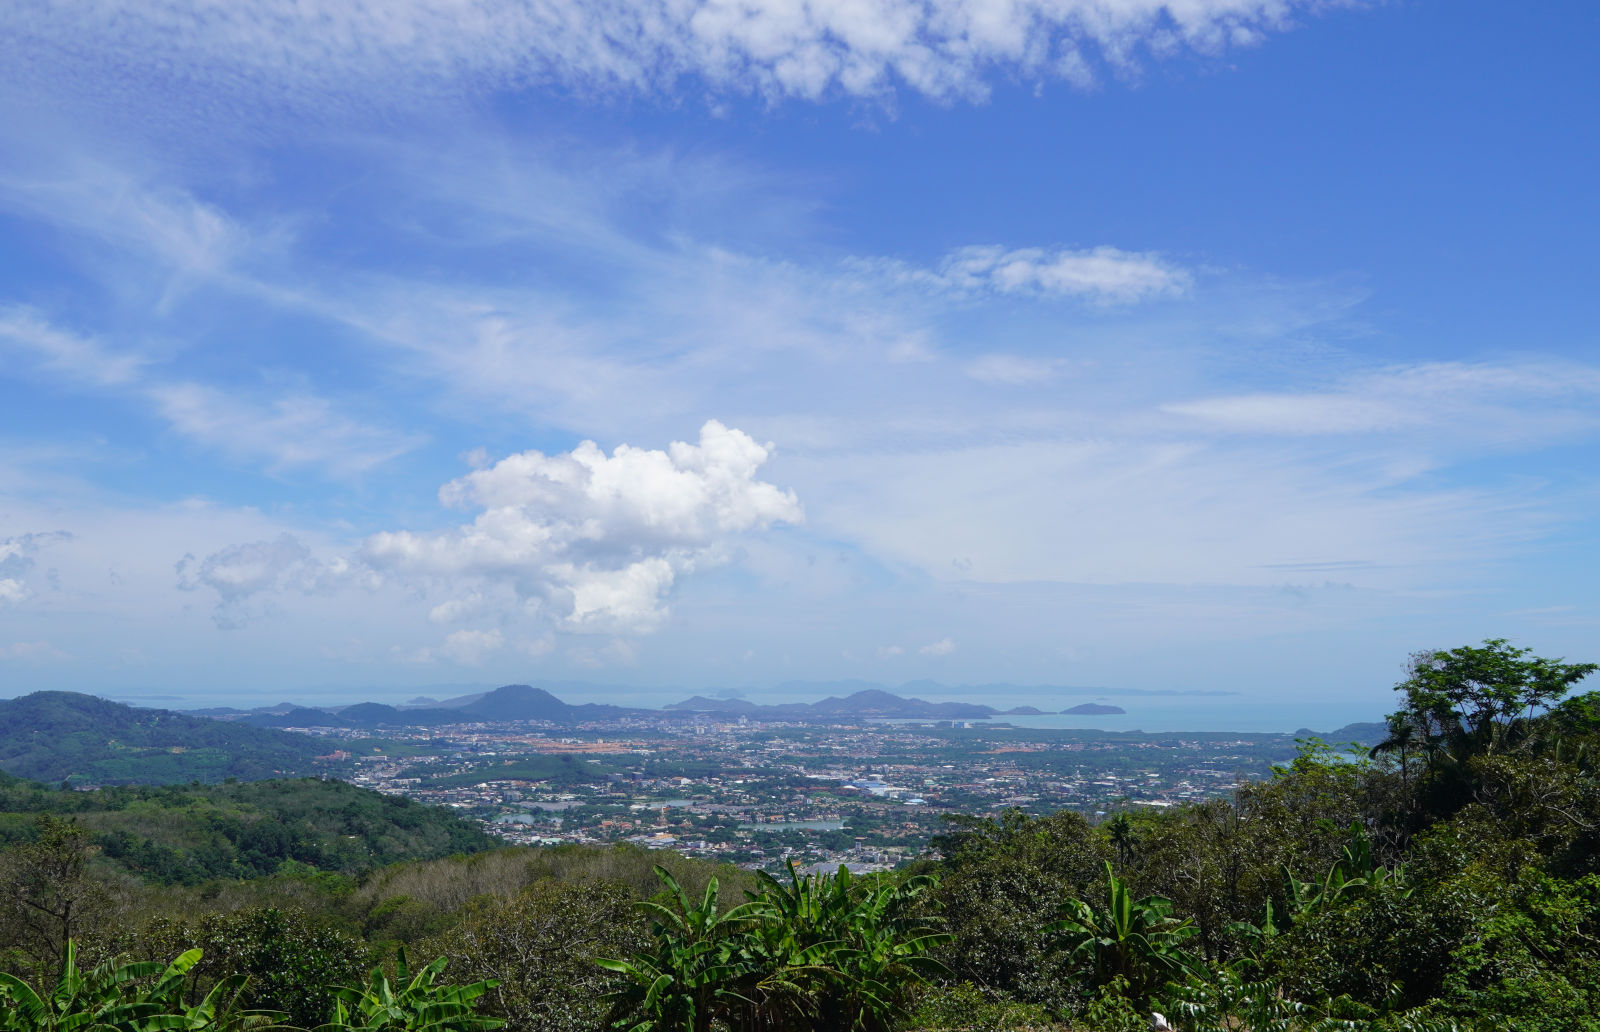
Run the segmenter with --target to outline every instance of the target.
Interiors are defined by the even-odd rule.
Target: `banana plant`
[[[666,868],[657,865],[654,871],[667,890],[667,903],[644,901],[637,905],[651,918],[655,950],[622,959],[602,959],[596,962],[603,968],[625,975],[626,985],[613,996],[612,1022],[633,1032],[710,1032],[716,1022],[732,1011],[752,1007],[762,968],[758,952],[738,935],[770,913],[771,904],[758,899],[719,913],[719,887],[716,878],[710,879],[702,899],[696,904]]]
[[[862,884],[842,864],[836,874],[801,875],[791,866],[787,883],[763,872],[763,888],[756,898],[770,905],[762,931],[782,945],[775,951],[789,982],[811,981],[811,1012],[818,1028],[854,1029],[860,1032],[891,1028],[905,1012],[910,987],[949,972],[929,953],[952,937],[932,930],[925,916],[916,913],[916,902],[937,884],[925,875],[896,882],[887,879]]]
[[[1088,969],[1092,986],[1101,986],[1120,976],[1126,979],[1135,998],[1142,999],[1166,981],[1195,969],[1198,962],[1181,945],[1199,931],[1190,921],[1171,917],[1171,901],[1155,895],[1136,899],[1109,863],[1105,864],[1108,883],[1105,907],[1098,909],[1082,901],[1071,901],[1061,907],[1062,918],[1048,927],[1070,958]]]
[[[1348,830],[1349,840],[1320,881],[1300,881],[1286,865],[1281,867],[1284,904],[1281,909],[1267,901],[1263,920],[1258,925],[1242,920],[1229,925],[1230,930],[1244,939],[1272,938],[1289,929],[1319,908],[1333,905],[1362,890],[1384,890],[1403,897],[1410,896],[1414,888],[1408,884],[1403,865],[1391,868],[1378,864],[1365,831],[1358,822],[1352,822]]]
[[[237,1006],[245,980],[241,975],[218,983],[199,1004],[186,1008],[182,999],[188,973],[202,957],[200,949],[190,949],[168,964],[109,960],[86,972],[78,966],[76,942],[66,942],[61,974],[53,988],[43,994],[12,974],[0,973],[0,1027],[10,1032],[167,1032],[171,1030],[204,1030],[208,1032],[232,1032],[274,1024],[283,1018],[278,1013],[243,1009]]]
[[[381,966],[372,970],[367,987],[340,987],[334,990],[335,1001],[333,1019],[319,1028],[317,1032],[488,1032],[505,1024],[504,1020],[475,1014],[473,1001],[499,984],[494,978],[465,985],[436,984],[449,959],[441,956],[412,975],[403,947],[397,955],[395,977],[392,981]]]
[[[833,1032],[886,1032],[907,1013],[911,987],[945,970],[927,954],[950,937],[932,930],[917,912],[918,899],[935,884],[929,878],[859,882],[843,867],[837,874],[801,875],[791,866],[786,881],[762,874],[762,885],[745,904],[719,913],[715,880],[696,904],[661,867],[656,872],[668,890],[667,903],[640,904],[653,917],[654,951],[625,959],[600,961],[601,966],[626,976],[626,987],[614,996],[614,1026],[638,1032],[707,1032],[714,1027],[743,1032],[814,1030]]]
[[[281,1027],[286,1015],[280,1012],[245,1008],[240,1005],[249,976],[236,973],[219,980],[198,1003],[185,1007],[178,1003],[170,1012],[148,1018],[140,1027],[140,1032],[240,1032]]]

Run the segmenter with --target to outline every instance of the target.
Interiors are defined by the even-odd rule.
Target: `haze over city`
[[[1380,718],[1412,651],[1505,636],[1546,656],[1592,657],[1597,620],[1596,441],[1600,427],[1592,10],[1480,3],[1223,0],[995,5],[546,5],[327,4],[315,21],[287,0],[195,11],[163,0],[108,15],[97,3],[23,0],[0,9],[0,696],[58,688],[162,705],[383,700],[547,679],[622,686],[567,700],[659,704],[692,693],[779,697],[785,682],[1022,686],[997,706],[1037,702],[1028,685],[1100,688],[1139,725],[1284,730]]]

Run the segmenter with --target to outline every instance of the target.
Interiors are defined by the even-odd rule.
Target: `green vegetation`
[[[97,845],[101,862],[155,884],[197,885],[212,879],[251,879],[279,873],[334,872],[351,875],[405,859],[426,859],[489,849],[496,841],[449,812],[334,781],[301,779],[213,785],[108,788],[91,791],[60,791],[13,780],[0,788],[0,841],[26,843],[50,835],[51,817],[66,818]]]
[[[67,781],[91,785],[184,783],[192,781],[251,780],[311,773],[334,768],[331,763],[316,759],[327,747],[310,736],[217,720],[193,717],[158,709],[140,709],[78,693],[46,691],[0,702],[0,770],[25,778],[52,783]]]
[[[465,985],[437,984],[436,979],[448,964],[448,958],[440,957],[412,976],[402,947],[395,963],[395,976],[393,981],[381,966],[371,972],[368,985],[361,987],[340,987],[336,989],[333,1017],[323,1029],[368,1032],[489,1032],[504,1025],[504,1020],[474,1014],[474,1001],[499,983],[494,979],[484,980]]]
[[[105,962],[86,972],[79,969],[74,943],[66,941],[60,975],[54,987],[40,992],[10,973],[0,973],[0,1027],[17,1032],[141,1032],[158,1029],[202,1029],[230,1032],[269,1025],[281,1016],[270,1012],[237,1007],[245,976],[235,976],[219,981],[193,1004],[183,1002],[187,973],[200,960],[201,950],[188,950],[166,966],[156,962]]]
[[[928,977],[945,971],[928,953],[950,938],[927,927],[932,918],[917,905],[934,880],[925,876],[857,884],[843,866],[836,875],[799,876],[791,870],[787,884],[764,874],[762,887],[740,906],[719,911],[719,885],[714,878],[695,902],[663,867],[656,869],[667,890],[667,899],[638,904],[652,919],[652,948],[625,959],[599,959],[598,964],[625,977],[611,1014],[611,1024],[634,1031],[793,1030],[859,1029],[863,1032],[888,1032],[909,1010],[915,989]]]
[[[1106,866],[1106,906],[1098,909],[1079,899],[1062,904],[1063,918],[1050,928],[1060,936],[1069,962],[1081,966],[1089,975],[1089,986],[1098,989],[1120,980],[1123,992],[1141,1000],[1171,979],[1181,978],[1194,968],[1194,958],[1183,949],[1184,940],[1198,932],[1190,920],[1170,917],[1171,901],[1154,895],[1135,900],[1126,883],[1116,876],[1109,862]]]
[[[928,854],[900,872],[769,876],[632,847],[488,850],[456,857],[407,810],[316,781],[75,793],[5,782],[7,848],[0,856],[0,1029],[241,1029],[270,1020],[299,1028],[530,1032],[625,1029],[641,1032],[953,1032],[958,1029],[1135,1032],[1159,1011],[1181,1032],[1600,1031],[1600,695],[1569,695],[1594,666],[1547,660],[1493,639],[1482,645],[1417,655],[1381,742],[1350,754],[1311,739],[1267,781],[1241,785],[1232,797],[1167,809],[1113,814],[1098,826],[1070,811],[1035,817],[1016,810],[952,820]],[[382,853],[321,864],[274,852],[275,867],[241,859],[192,883],[111,854],[114,831],[197,855],[196,835],[246,811],[281,828],[304,826],[383,845]],[[438,960],[413,970],[404,951]],[[250,850],[217,831],[243,858]],[[178,957],[171,965],[127,959]]]

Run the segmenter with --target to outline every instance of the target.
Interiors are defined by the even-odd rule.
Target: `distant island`
[[[664,707],[667,712],[703,713],[763,720],[915,719],[985,719],[1003,713],[993,707],[981,704],[950,702],[928,702],[918,698],[904,698],[879,688],[865,688],[845,697],[830,696],[818,702],[763,705],[744,700],[714,699],[698,696]],[[1003,712],[1009,716],[1040,712],[1030,706]]]
[[[288,703],[248,710],[221,707],[192,711],[196,715],[270,728],[336,727],[341,728],[424,727],[468,723],[530,720],[566,724],[637,717],[696,717],[743,718],[756,721],[827,722],[907,719],[984,720],[998,716],[1040,715],[1047,712],[1030,705],[1001,710],[985,704],[958,702],[932,702],[916,697],[907,697],[876,687],[859,688],[846,696],[832,695],[812,703],[761,704],[738,698],[715,698],[697,695],[655,710],[593,703],[569,704],[554,693],[588,690],[592,688],[573,682],[505,685],[494,690],[441,701],[417,699],[401,707],[372,701],[341,706],[307,707]],[[946,690],[930,682],[918,682],[922,686]],[[843,682],[852,688],[861,682]]]
[[[1068,715],[1121,715],[1127,713],[1122,707],[1114,705],[1090,702],[1074,706],[1061,712]]]

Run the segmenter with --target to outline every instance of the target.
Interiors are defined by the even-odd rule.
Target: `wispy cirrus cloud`
[[[1461,439],[1488,440],[1552,439],[1600,429],[1600,369],[1568,362],[1506,361],[1494,363],[1432,362],[1362,371],[1329,385],[1308,389],[1223,395],[1166,403],[1162,410],[1208,427],[1234,433],[1300,436],[1413,433],[1442,430]]]
[[[987,384],[1003,386],[1021,386],[1043,384],[1054,379],[1072,364],[1068,358],[1047,356],[1028,356],[998,353],[980,355],[966,364],[964,373],[971,378]]]
[[[232,647],[289,630],[332,649],[325,626],[371,612],[368,651],[508,671],[535,655],[570,667],[656,657],[698,611],[721,629],[758,594],[726,587],[746,576],[773,602],[773,623],[823,627],[834,612],[866,625],[906,663],[981,664],[1036,584],[1069,594],[1095,584],[1118,601],[1074,610],[1082,627],[1120,626],[1135,641],[1150,626],[1219,629],[1230,597],[1251,599],[1236,623],[1263,631],[1323,618],[1281,616],[1283,606],[1361,606],[1339,592],[1414,591],[1536,539],[1544,515],[1569,503],[1451,479],[1446,455],[1416,455],[1415,430],[1479,419],[1484,411],[1448,399],[1501,397],[1496,420],[1547,441],[1549,411],[1583,408],[1528,385],[1546,380],[1511,361],[1400,377],[1346,353],[1303,365],[1272,361],[1285,340],[1314,340],[1347,309],[1315,285],[1254,289],[1249,275],[1137,248],[992,245],[895,260],[726,240],[697,222],[673,223],[679,179],[720,182],[648,154],[588,180],[513,146],[464,150],[437,166],[409,147],[402,162],[372,161],[362,184],[384,208],[422,214],[397,222],[341,208],[321,233],[363,242],[350,252],[273,234],[229,204],[129,177],[128,221],[72,220],[80,193],[42,188],[22,214],[94,242],[95,268],[124,307],[67,332],[37,308],[12,308],[11,347],[26,378],[133,399],[186,440],[269,469],[394,470],[384,489],[410,494],[419,468],[385,459],[423,432],[459,451],[531,432],[540,458],[496,464],[508,483],[549,487],[577,439],[661,442],[713,413],[784,450],[763,460],[759,479],[807,499],[811,530],[769,535],[714,528],[641,539],[633,518],[595,494],[500,496],[469,475],[451,495],[470,515],[335,527],[352,492],[307,499],[286,528],[166,546],[162,586],[172,593],[172,563],[188,552],[179,602],[248,631],[229,636]],[[295,326],[298,375],[273,378],[280,342],[268,332],[236,350],[215,349],[215,312],[243,308]],[[1337,427],[1367,427],[1359,453],[1338,454],[1315,439]],[[911,586],[880,607],[854,594],[874,577]],[[376,379],[386,388],[375,421],[358,420],[360,386]],[[320,199],[280,198],[288,222],[315,224]],[[187,283],[183,292],[117,289],[121,274]],[[147,342],[177,339],[197,361],[182,370]],[[783,187],[761,183],[736,208],[762,209]],[[961,650],[942,655],[930,629],[960,628]],[[370,579],[330,577],[326,565],[341,554]],[[772,655],[790,647],[750,621]],[[809,590],[818,618],[791,617]],[[1267,428],[1287,439],[1265,446],[1248,438]],[[671,618],[675,633],[631,639]],[[372,526],[411,528],[373,539]],[[635,509],[656,504],[641,486]]]
[[[92,387],[109,388],[125,386],[140,379],[148,362],[146,357],[130,351],[116,352],[90,337],[68,331],[51,324],[35,310],[22,306],[0,307],[0,349],[9,350],[41,371],[69,382]]]
[[[265,392],[171,377],[153,357],[134,350],[116,348],[95,337],[60,328],[34,309],[23,306],[0,307],[0,354],[11,353],[38,376],[74,388],[108,392],[128,398],[150,411],[176,431],[197,444],[247,462],[263,462],[274,472],[299,467],[320,467],[333,473],[354,473],[369,469],[414,448],[422,437],[363,422],[340,412],[334,402],[309,390]]]
[[[144,393],[164,420],[188,438],[246,461],[265,461],[271,471],[302,467],[319,467],[333,473],[356,473],[376,467],[418,446],[423,436],[368,423],[342,413],[332,400],[304,390],[258,399],[242,393],[190,381],[151,384]]]

